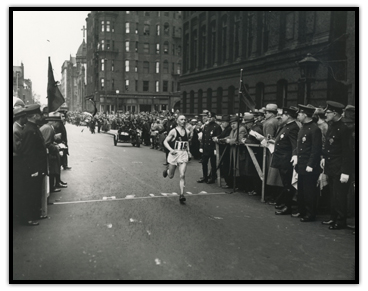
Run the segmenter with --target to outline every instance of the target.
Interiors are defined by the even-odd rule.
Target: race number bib
[[[188,141],[175,141],[175,144],[174,149],[177,150],[187,150],[188,146]]]

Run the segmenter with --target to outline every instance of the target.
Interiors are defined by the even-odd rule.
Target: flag
[[[240,100],[246,104],[251,110],[252,111],[254,111],[256,105],[252,98],[251,97],[247,89],[241,79],[241,88],[239,92],[240,98]]]
[[[50,56],[49,58],[48,77],[47,94],[48,102],[48,106],[49,112],[53,112],[57,110],[65,101],[65,100],[60,91],[58,87],[58,82],[55,82],[53,71],[50,59]]]

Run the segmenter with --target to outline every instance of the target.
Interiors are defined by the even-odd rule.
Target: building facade
[[[182,26],[182,16],[180,11],[91,11],[86,19],[87,25],[87,98],[94,98],[99,111],[104,112],[131,111],[135,112],[171,109],[180,98],[180,87],[179,78],[182,68],[182,50],[181,46]]]
[[[70,56],[70,59],[65,61],[64,62],[61,69],[61,81],[60,90],[65,99],[65,103],[69,110],[74,111],[85,111],[87,106],[85,98],[86,94],[86,44],[84,38],[83,41],[79,48],[75,57]]]
[[[247,111],[246,105],[239,102],[238,92],[240,77],[240,70],[243,69],[243,81],[258,109],[269,103],[276,103],[280,108],[300,104],[325,105],[325,100],[333,100],[346,104],[355,104],[355,11],[183,11],[183,71],[180,79],[182,95],[180,107],[182,112],[188,114],[198,114],[204,109],[212,110],[219,114],[230,114]],[[309,52],[319,63],[313,82],[306,82],[301,76],[301,71],[298,62],[305,58]]]
[[[15,96],[23,100],[23,101],[26,105],[29,104],[33,104],[34,102],[33,98],[32,85],[32,81],[29,79],[25,79],[24,76],[25,76],[24,72],[25,72],[23,63],[22,62],[20,66],[13,66],[13,96]]]

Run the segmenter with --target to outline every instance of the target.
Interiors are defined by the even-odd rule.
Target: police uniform
[[[294,154],[297,155],[297,161],[296,170],[298,174],[298,211],[301,217],[301,221],[305,222],[314,220],[316,215],[316,208],[318,195],[319,191],[317,185],[318,178],[321,171],[320,164],[320,160],[322,152],[322,134],[316,123],[311,120],[310,122],[304,123],[298,134],[297,147],[294,151]],[[315,108],[311,106],[305,106],[298,104],[299,109],[298,112],[304,113],[311,118],[315,110]],[[309,167],[313,168],[312,172],[307,172],[305,168]]]
[[[202,161],[202,165],[203,179],[197,182],[201,182],[214,183],[216,176],[216,156],[214,152],[216,149],[215,143],[212,138],[217,136],[221,133],[222,129],[214,120],[204,126],[201,144],[201,148],[203,149]],[[210,179],[208,181],[208,162],[210,159],[211,167]],[[207,115],[210,118],[215,117],[215,113],[209,111]]]
[[[293,167],[290,161],[292,157],[293,152],[297,146],[297,140],[299,129],[299,127],[295,121],[296,120],[291,120],[288,122],[277,131],[275,142],[275,147],[271,164],[271,167],[278,169],[280,174],[283,186],[283,190],[277,200],[278,205],[284,204],[287,207],[280,211],[275,214],[291,214],[291,206],[293,195],[294,197],[295,189],[291,184],[292,177],[293,171]],[[295,119],[297,115],[297,108],[293,107],[288,108],[283,108],[283,113],[286,114]]]
[[[230,147],[222,142],[219,142],[219,153],[216,153],[221,157],[222,155],[222,159],[220,167],[220,173],[221,175],[224,179],[227,185],[227,186],[232,187],[232,180],[229,175],[230,157]],[[230,123],[227,127],[223,128],[221,134],[217,136],[218,140],[224,139],[225,138],[230,135],[230,133],[232,129],[230,125]],[[221,117],[223,122],[224,121],[230,122],[230,117],[229,115],[225,115]]]
[[[23,156],[24,168],[24,185],[27,191],[22,198],[22,216],[23,222],[32,221],[40,217],[41,200],[43,177],[47,172],[47,155],[45,143],[42,135],[38,127],[35,123],[28,121],[25,126],[22,133],[22,142],[19,149],[19,153]],[[29,114],[39,113],[41,116],[40,106],[35,104],[27,106],[26,107],[25,111]],[[37,176],[32,177],[31,175],[37,173]]]
[[[345,125],[340,116],[339,120],[331,122],[327,131],[323,155],[324,160],[325,158],[325,165],[324,172],[328,177],[331,199],[331,219],[334,223],[330,227],[330,229],[337,229],[346,227],[347,211],[347,196],[350,185],[350,178],[352,170],[352,162],[354,158],[352,154],[352,149],[349,144],[349,140],[350,132],[349,128]],[[326,111],[328,110],[342,114],[342,110],[344,109],[344,105],[333,101],[327,101],[327,106]],[[345,183],[341,183],[340,179],[342,174],[349,175],[349,180]]]

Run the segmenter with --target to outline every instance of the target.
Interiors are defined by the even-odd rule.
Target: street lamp
[[[306,57],[302,60],[298,62],[297,62],[299,66],[301,75],[301,80],[305,82],[306,84],[305,89],[304,100],[304,104],[306,104],[310,103],[310,101],[311,83],[315,81],[316,79],[316,72],[320,62],[316,59],[309,53],[308,53]]]

